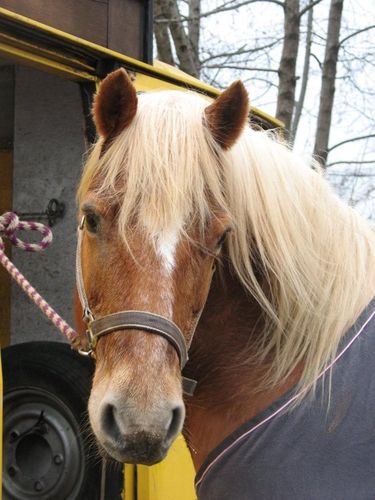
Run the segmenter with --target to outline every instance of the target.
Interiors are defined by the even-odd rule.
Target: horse
[[[326,181],[317,162],[296,155],[280,134],[248,126],[249,98],[241,81],[234,82],[213,101],[190,91],[156,91],[138,95],[125,71],[120,69],[108,75],[100,85],[92,110],[99,136],[86,161],[77,196],[82,224],[79,258],[84,299],[94,317],[104,318],[114,316],[120,311],[132,311],[158,318],[166,331],[170,326],[174,339],[147,323],[114,324],[94,341],[96,365],[88,408],[91,426],[99,444],[109,456],[121,462],[151,465],[163,459],[177,435],[183,431],[197,471],[198,498],[329,498],[329,485],[314,496],[317,480],[299,484],[295,477],[282,495],[286,474],[281,465],[293,456],[292,470],[299,471],[309,453],[303,449],[297,459],[292,451],[300,448],[293,431],[302,436],[315,426],[308,421],[311,404],[319,414],[316,439],[332,410],[335,430],[346,418],[352,393],[342,396],[335,372],[344,363],[342,379],[346,381],[345,361],[367,331],[372,319],[371,301],[375,293],[375,238],[372,226],[338,198]],[[262,463],[245,469],[246,459],[221,468],[219,463],[256,434],[278,423],[291,439],[278,456],[279,436],[265,445]],[[183,396],[181,368],[182,348],[176,346],[175,330],[183,339],[190,356],[183,373],[198,382],[193,396]],[[216,466],[225,482],[210,491]],[[259,433],[250,444],[256,460],[258,445],[265,436]],[[334,498],[363,498],[349,495],[350,488]],[[324,452],[314,451],[321,464]],[[275,496],[265,490],[271,483]],[[358,481],[351,482],[359,493]],[[245,480],[246,490],[238,486]]]

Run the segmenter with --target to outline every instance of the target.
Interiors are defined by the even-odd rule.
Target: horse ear
[[[107,76],[102,82],[94,99],[93,112],[94,119],[98,133],[103,137],[105,141],[116,136],[129,125],[136,113],[137,109],[137,97],[135,89],[124,69],[120,68]]]
[[[224,149],[229,149],[235,143],[242,131],[248,119],[249,105],[249,100],[247,91],[241,81],[236,81],[229,86],[223,93],[219,95],[214,102],[205,109],[206,122],[211,133],[218,144]]]

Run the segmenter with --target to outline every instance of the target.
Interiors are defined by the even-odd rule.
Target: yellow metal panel
[[[150,467],[139,465],[136,466],[136,489],[134,482],[134,472],[127,468],[132,466],[125,465],[125,491],[124,500],[196,500],[196,495],[194,485],[195,472],[190,455],[183,437],[180,435],[173,444],[166,458],[160,463]],[[130,489],[133,493],[136,492],[136,496],[132,496]]]
[[[161,90],[177,90],[181,91],[181,85],[152,76],[147,75],[140,73],[135,73],[135,77],[133,81],[135,87],[137,91],[145,92]],[[202,96],[207,98],[209,101],[213,99],[204,94],[201,94]]]
[[[153,66],[142,62],[115,51],[111,50],[44,24],[15,13],[4,8],[0,8],[0,17],[14,21],[27,27],[31,27],[36,30],[40,31],[54,38],[58,38],[64,41],[69,42],[86,49],[95,54],[99,58],[110,58],[114,59],[137,72],[153,76],[152,81],[159,80],[166,80],[163,88],[178,88],[178,86],[184,86],[193,89],[202,91],[213,97],[219,95],[220,91],[179,70],[160,61],[155,61]],[[41,66],[45,65],[47,71],[65,74],[64,75],[69,78],[73,78],[77,80],[96,80],[97,77],[87,72],[81,71],[71,68],[67,65],[60,64],[56,61],[50,60],[48,65],[48,59],[36,56],[31,57],[25,53],[24,57],[32,64]],[[283,128],[284,124],[279,120],[266,113],[258,108],[252,107],[251,110],[253,114],[263,119],[272,124],[276,127]],[[21,55],[13,53],[13,59]],[[72,65],[76,64],[76,60]]]
[[[136,477],[136,466],[131,464],[126,464],[124,468],[124,490],[122,495],[124,500],[137,500],[135,494],[136,496],[136,483],[135,485]]]
[[[12,60],[33,66],[39,69],[42,68],[49,72],[61,74],[68,78],[83,81],[97,81],[98,77],[72,67],[54,60],[48,57],[36,54],[20,48],[4,43],[0,43],[0,54],[4,55]]]
[[[170,81],[163,80],[155,76],[146,75],[142,73],[135,72],[135,78],[133,82],[137,90],[145,92],[159,90],[181,90],[181,84]],[[260,109],[252,106],[250,109],[251,113],[271,123],[278,128],[282,128],[284,127],[283,123]],[[171,70],[176,71],[175,76],[186,75],[176,68],[172,68],[165,64],[155,60],[155,65],[162,68],[167,67]],[[212,97],[221,93],[212,87],[206,86],[210,88],[210,97],[206,94],[200,94],[208,100],[212,100]],[[195,85],[185,85],[185,89],[197,90]]]
[[[0,32],[0,41],[10,46],[17,47],[23,49],[27,52],[36,54],[44,56],[48,59],[56,61],[61,62],[70,67],[74,67],[81,70],[88,72],[95,72],[95,67],[91,66],[85,62],[77,58],[72,56],[71,54],[67,55],[60,51],[54,50],[26,41],[21,38]]]
[[[135,73],[135,78],[133,82],[137,90],[147,92],[147,91],[164,90],[181,90],[181,85],[169,81],[163,80],[158,77],[151,76],[140,73]],[[256,107],[251,107],[250,112],[272,124],[277,128],[283,128],[284,126],[282,122]],[[211,87],[211,96],[214,94],[219,96],[220,92]],[[206,94],[201,94],[202,97],[207,98],[208,101],[213,99]],[[184,87],[192,90],[196,90],[196,86],[194,87],[188,85]],[[176,69],[179,73],[183,73]]]
[[[127,65],[145,72],[156,75],[173,79],[192,86],[197,87],[207,92],[216,94],[219,92],[212,87],[203,83],[196,79],[168,65],[163,65],[161,69],[107,48],[49,26],[34,20],[0,7],[0,16],[7,19],[12,20],[24,25],[61,39],[75,44],[95,52],[102,57],[111,58],[115,59]]]
[[[195,473],[190,455],[182,436],[179,436],[173,445],[166,459],[153,467],[125,465],[125,486],[123,494],[124,500],[196,500],[194,485]],[[85,48],[95,53],[98,58],[103,57],[112,58],[116,60],[135,71],[135,85],[138,91],[149,91],[159,89],[181,89],[181,86],[193,90],[200,90],[212,97],[217,96],[220,92],[212,86],[205,84],[173,67],[157,61],[151,66],[142,62],[119,53],[92,43],[7,10],[0,7],[0,17],[7,18],[45,33],[53,38],[59,38]],[[79,81],[92,81],[98,83],[99,79],[94,73],[94,69],[78,59],[64,55],[64,53],[55,52],[3,34],[0,43],[0,53],[13,60],[26,64]],[[257,108],[251,108],[253,113],[271,123],[276,127],[283,127],[283,123]],[[0,428],[2,431],[2,375],[0,371]],[[0,470],[2,470],[2,444],[0,440]]]

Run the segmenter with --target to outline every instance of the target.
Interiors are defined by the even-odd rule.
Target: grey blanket
[[[375,298],[343,338],[338,351],[338,357],[332,368],[331,404],[327,405],[329,370],[319,380],[315,399],[307,398],[298,406],[291,410],[290,402],[295,395],[295,387],[258,415],[240,427],[212,451],[196,477],[197,493],[200,500],[375,500]]]

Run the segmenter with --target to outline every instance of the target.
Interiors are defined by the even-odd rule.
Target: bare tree
[[[344,0],[155,0],[155,39],[159,58],[220,88],[225,88],[234,78],[241,78],[249,87],[252,102],[274,114],[284,122],[289,134],[289,141],[300,148],[303,136],[305,148],[314,152],[328,168],[328,176],[347,200],[355,202],[375,190],[364,186],[365,182],[374,184],[372,170],[375,148],[372,144],[375,119],[371,104],[375,95],[373,87],[375,50],[368,35],[375,25],[366,22],[367,18],[351,12],[349,0],[343,18]],[[339,123],[349,123],[343,128]],[[316,134],[309,133],[316,128]]]
[[[162,61],[170,63],[173,59],[172,50],[170,42],[170,35],[173,40],[174,48],[180,69],[193,76],[199,78],[199,42],[200,20],[200,0],[189,0],[189,4],[191,17],[189,18],[188,29],[187,31],[179,10],[177,0],[156,0],[155,5],[155,10],[154,27],[158,56]]]
[[[188,32],[192,54],[192,57],[196,75],[199,76],[200,72],[199,45],[200,36],[201,8],[201,0],[189,0],[189,13],[188,28]]]
[[[340,46],[339,42],[343,5],[344,0],[331,0],[328,25],[328,29],[324,61],[322,71],[322,79],[319,108],[314,149],[314,155],[321,161],[322,165],[325,165],[328,153],[328,148],[334,100],[338,55]]]
[[[174,65],[174,61],[170,37],[169,30],[169,23],[167,22],[168,16],[163,10],[163,2],[160,0],[156,0],[154,6],[154,31],[158,53],[159,60],[166,62],[167,64]]]
[[[155,36],[159,59],[170,63],[173,59],[170,43],[172,37],[174,44],[174,51],[177,57],[179,67],[193,76],[199,77],[201,66],[208,70],[218,70],[216,74],[222,69],[258,73],[266,72],[270,84],[269,73],[278,74],[278,87],[276,115],[285,125],[286,130],[291,130],[293,114],[295,110],[296,76],[296,69],[300,39],[300,24],[302,16],[322,0],[310,0],[309,4],[300,11],[300,0],[228,0],[210,11],[201,12],[201,0],[186,0],[188,10],[187,15],[181,15],[179,6],[182,2],[175,0],[156,0],[155,11]],[[200,61],[200,49],[199,45],[201,24],[202,19],[230,11],[237,11],[244,6],[261,2],[274,4],[282,7],[284,14],[284,31],[281,37],[263,41],[255,40],[255,46],[245,45],[231,51],[225,50],[214,53],[209,52],[204,59]],[[270,61],[263,67],[255,63],[259,54],[263,56],[282,41],[282,53],[278,66],[271,67]],[[302,107],[304,98],[301,93],[299,102]],[[308,67],[305,76],[305,85],[307,85]],[[297,116],[297,125],[301,113],[299,109]],[[213,77],[211,83],[217,83]],[[255,62],[249,64],[251,59]]]
[[[296,67],[298,54],[300,30],[299,0],[285,0],[284,9],[284,39],[282,53],[278,70],[279,82],[279,86],[276,113],[277,118],[284,122],[287,131],[291,131],[291,125],[295,102],[296,82]]]
[[[293,119],[291,127],[290,136],[290,141],[293,143],[297,132],[299,123],[301,118],[305,100],[309,76],[310,68],[311,50],[313,30],[313,0],[310,0],[309,5],[307,27],[304,59],[302,75],[301,82],[300,92],[298,100],[295,104]]]

